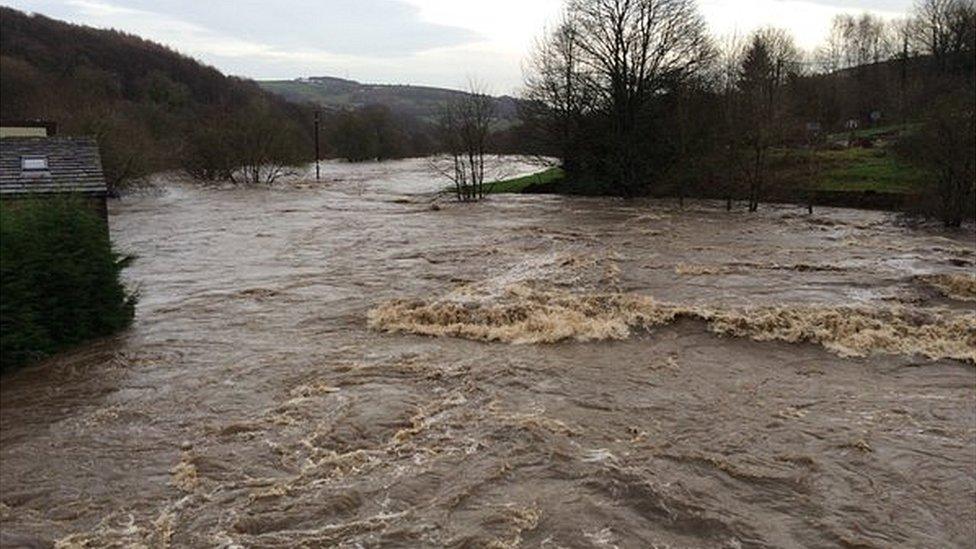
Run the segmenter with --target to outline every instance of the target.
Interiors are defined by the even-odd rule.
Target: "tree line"
[[[814,148],[827,133],[878,120],[919,123],[921,127],[900,143],[898,149],[906,159],[931,168],[941,205],[938,211],[949,225],[958,225],[973,211],[973,134],[974,52],[976,48],[976,9],[972,0],[921,0],[906,20],[886,21],[870,15],[837,17],[824,45],[811,54],[804,53],[787,30],[763,27],[747,36],[717,40],[710,36],[693,0],[566,0],[561,21],[540,39],[531,58],[526,85],[525,125],[533,141],[560,158],[571,182],[586,191],[627,197],[664,192],[680,196],[702,192],[745,200],[754,212],[770,189],[769,169],[772,153],[781,147]]]
[[[753,212],[769,197],[803,200],[806,189],[786,189],[769,171],[785,150],[816,151],[828,133],[845,130],[850,123],[915,123],[895,149],[901,157],[933,173],[932,209],[954,226],[973,213],[973,106],[976,11],[973,0],[921,0],[909,18],[891,22],[870,15],[838,17],[822,47],[804,53],[786,30],[770,28],[720,40],[710,36],[693,0],[566,0],[561,22],[543,35],[530,59],[518,126],[498,125],[485,90],[473,89],[449,102],[435,120],[407,116],[380,105],[322,112],[321,156],[366,161],[446,153],[451,162],[439,168],[453,182],[460,200],[475,200],[489,191],[482,166],[487,153],[521,153],[560,157],[572,190],[629,197],[650,194],[722,197],[746,202]],[[45,119],[58,121],[64,133],[97,136],[108,181],[114,189],[157,170],[179,168],[202,180],[255,184],[270,183],[314,157],[314,105],[293,103],[261,90],[253,81],[230,77],[162,46],[125,33],[87,28],[0,7],[0,115],[5,119]],[[816,170],[816,155],[810,154],[806,169]]]

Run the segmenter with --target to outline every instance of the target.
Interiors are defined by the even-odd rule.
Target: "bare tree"
[[[888,28],[889,40],[892,50],[892,58],[897,61],[897,80],[898,84],[897,109],[903,124],[906,119],[908,108],[909,70],[912,59],[917,55],[913,42],[914,23],[911,19],[907,18],[889,22]]]
[[[846,16],[839,15],[835,17],[832,23],[830,31],[824,44],[817,48],[814,53],[814,56],[821,72],[828,74],[835,72],[846,67],[846,59],[845,55],[846,43],[845,32],[847,28],[847,23]]]
[[[837,15],[833,20],[830,32],[824,45],[817,49],[816,58],[821,70],[828,73],[843,69],[858,67],[887,60],[893,55],[895,46],[887,23],[882,18],[865,13],[858,17],[848,14]]]
[[[589,93],[588,78],[582,67],[579,28],[571,12],[566,11],[559,25],[538,41],[532,54],[526,71],[525,110],[523,117],[536,132],[545,149],[556,151],[565,169],[570,172],[575,171],[578,161],[581,122],[585,114],[592,109],[592,101]]]
[[[468,93],[454,100],[444,108],[439,123],[439,130],[442,146],[449,156],[448,166],[442,166],[435,162],[433,168],[453,182],[457,200],[464,202],[478,201],[491,191],[485,179],[486,169],[486,157],[490,130],[495,118],[494,100],[479,83],[473,81],[469,83]]]
[[[920,0],[915,8],[914,19],[914,37],[919,48],[923,53],[931,55],[942,70],[947,70],[951,61],[967,55],[971,58],[976,47],[976,0]]]
[[[934,176],[930,179],[931,191],[919,205],[929,213],[941,218],[947,227],[959,227],[967,217],[973,221],[976,208],[976,118],[976,109],[973,104],[973,84],[971,82],[963,87],[963,93],[948,95],[935,99],[927,114],[927,118],[918,130],[900,141],[897,146],[904,157],[928,170]],[[937,203],[925,204],[930,200]]]
[[[746,45],[738,34],[733,34],[724,40],[713,65],[717,90],[722,102],[721,108],[722,116],[719,127],[721,132],[721,156],[719,162],[722,168],[722,185],[726,200],[726,209],[731,211],[733,196],[737,186],[736,175],[741,164],[739,142],[740,135],[737,127],[736,106],[741,67]]]
[[[849,41],[850,49],[851,66],[861,66],[880,62],[889,59],[892,51],[888,36],[885,21],[879,17],[865,13],[855,20]]]
[[[637,194],[646,182],[646,172],[640,148],[640,123],[650,101],[676,81],[686,78],[704,64],[712,54],[704,22],[693,0],[570,0],[568,9],[578,29],[578,44],[582,52],[581,63],[586,68],[588,84],[596,95],[604,112],[608,115],[613,142],[608,166],[612,182],[620,194],[631,196]]]

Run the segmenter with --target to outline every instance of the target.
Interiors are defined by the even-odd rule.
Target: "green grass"
[[[874,149],[851,149],[839,151],[824,151],[817,154],[823,168],[812,184],[813,189],[833,191],[864,191],[906,194],[918,193],[923,189],[928,175],[925,171],[898,159],[892,151],[886,148]]]
[[[870,149],[854,148],[839,150],[825,150],[816,152],[814,166],[810,165],[810,152],[798,149],[775,149],[771,151],[769,180],[787,188],[839,192],[869,192],[913,195],[923,193],[930,175],[925,171],[898,158],[892,149],[882,146]],[[560,168],[551,168],[540,173],[494,182],[490,193],[521,193],[534,184],[559,184],[557,192],[565,194],[600,194],[598,187],[582,185],[566,179],[566,173]]]
[[[771,152],[769,180],[793,188],[840,192],[866,192],[908,194],[917,194],[924,191],[929,173],[898,158],[892,149],[885,147],[877,147],[872,149],[858,148],[818,151],[812,159],[808,151],[793,149],[776,149]],[[811,160],[815,161],[811,167]]]
[[[491,186],[491,193],[495,194],[510,193],[522,193],[529,186],[535,184],[547,184],[562,180],[566,176],[562,168],[554,167],[538,173],[511,179],[494,182]]]
[[[923,191],[928,174],[922,170],[897,158],[893,150],[883,147],[871,149],[858,148],[820,151],[816,153],[816,168],[812,173],[806,162],[810,161],[805,151],[780,149],[772,151],[770,179],[790,186],[824,191],[867,192],[906,194],[916,194]],[[565,172],[560,168],[551,168],[539,173],[496,182],[492,187],[491,193],[522,193],[529,185],[558,183],[565,179]],[[564,185],[563,192],[571,193],[570,189]]]

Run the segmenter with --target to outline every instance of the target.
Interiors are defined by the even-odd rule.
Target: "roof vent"
[[[49,170],[48,159],[46,156],[23,156],[21,159],[21,163],[22,171],[27,172],[32,172],[45,171]]]

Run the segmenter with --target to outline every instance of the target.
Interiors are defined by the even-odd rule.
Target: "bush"
[[[0,370],[6,371],[92,339],[109,335],[129,326],[134,314],[135,296],[126,292],[118,276],[128,261],[113,252],[104,222],[90,207],[76,199],[52,199],[40,201],[21,201],[0,203],[0,349]]]

